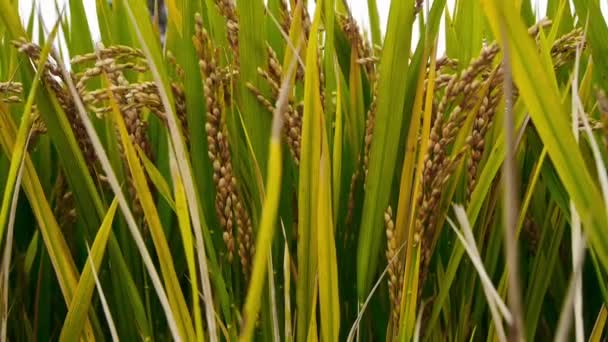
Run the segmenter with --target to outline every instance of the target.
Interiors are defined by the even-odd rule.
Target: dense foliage
[[[385,35],[381,34],[375,0],[368,0],[370,27],[366,33],[353,18],[346,0],[318,0],[315,7],[302,0],[167,0],[148,17],[144,0],[95,1],[102,42],[93,42],[82,1],[69,0],[69,8],[52,27],[34,24],[39,12],[20,19],[13,0],[0,1],[0,340],[180,340],[347,341],[472,340],[602,340],[607,317],[608,225],[608,97],[608,27],[595,0],[548,0],[547,13],[535,13],[533,1],[458,0],[453,10],[443,1],[392,1]],[[437,54],[437,40],[445,41],[445,53]]]

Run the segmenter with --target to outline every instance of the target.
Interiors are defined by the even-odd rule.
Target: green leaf
[[[61,331],[59,341],[73,341],[78,340],[85,323],[86,314],[89,310],[95,284],[95,280],[92,268],[85,266],[72,300]],[[106,247],[111,230],[118,204],[117,200],[114,200],[111,205],[98,231],[91,249],[89,257],[84,265],[90,265],[91,261],[95,268],[95,272],[98,272],[105,253]]]
[[[365,195],[357,255],[357,285],[359,300],[363,301],[367,295],[376,272],[383,233],[383,214],[387,207],[391,193],[392,180],[396,163],[403,118],[403,109],[406,91],[402,75],[407,75],[409,64],[401,56],[408,56],[410,52],[410,40],[414,18],[414,7],[408,2],[392,1],[386,37],[379,70],[379,78],[377,87],[377,110],[369,159],[369,168],[366,180]]]
[[[93,44],[89,24],[84,7],[84,4],[82,0],[69,0],[70,12],[70,28],[69,32],[70,36],[69,43],[70,54],[73,56],[84,54],[93,51]]]
[[[263,0],[250,0],[248,1],[237,1],[238,12],[248,14],[240,16],[239,27],[239,49],[240,67],[240,90],[239,97],[242,103],[240,110],[247,132],[250,138],[255,156],[261,170],[267,170],[267,150],[266,145],[270,136],[270,117],[264,114],[264,110],[255,97],[245,85],[249,82],[259,89],[265,89],[257,72],[257,68],[267,64],[266,40],[266,26],[264,22],[265,14],[265,6]]]
[[[200,303],[198,299],[198,278],[196,269],[196,265],[194,249],[195,244],[192,235],[186,197],[182,182],[173,159],[172,160],[172,172],[175,185],[175,193],[176,203],[175,207],[183,243],[185,256],[187,262],[190,279],[192,294],[192,304],[194,315],[194,321],[197,341],[204,341]]]
[[[598,66],[596,69],[599,75],[598,85],[608,91],[608,61],[605,57],[608,53],[608,28],[605,19],[599,6],[599,2],[595,0],[574,0],[575,6],[579,20],[586,29],[586,37],[591,47],[594,63]]]
[[[316,282],[316,276],[318,271],[317,236],[318,222],[316,222],[319,185],[319,167],[321,151],[320,136],[325,130],[321,124],[321,120],[323,109],[320,94],[320,81],[318,71],[318,32],[322,10],[320,5],[316,10],[315,16],[311,27],[306,56],[304,103],[304,109],[302,121],[302,135],[298,192],[298,274],[298,281],[296,287],[296,301],[298,309],[296,341],[303,341],[310,337],[310,320],[316,311],[316,303],[312,299],[317,289]]]
[[[320,157],[319,174],[319,187],[317,205],[317,248],[318,260],[319,305],[321,321],[322,341],[339,341],[340,319],[340,305],[338,285],[338,273],[336,251],[334,235],[334,226],[332,217],[331,196],[331,179],[329,174],[330,164],[328,153],[329,151],[324,133],[321,142],[323,151]]]
[[[380,27],[380,22],[377,4],[377,0],[367,0],[369,20],[372,37],[372,41],[374,45],[380,46],[382,43],[382,39]]]
[[[171,189],[168,183],[154,164],[146,155],[139,145],[134,146],[146,172],[151,181],[164,199],[174,212],[176,211],[176,205],[174,200],[171,194]]]

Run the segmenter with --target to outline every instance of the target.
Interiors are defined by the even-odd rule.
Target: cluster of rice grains
[[[164,119],[164,113],[156,85],[150,82],[131,83],[124,74],[130,72],[145,73],[148,69],[147,63],[141,51],[127,46],[118,46],[104,47],[100,44],[96,52],[74,57],[71,62],[74,66],[82,67],[84,71],[75,74],[76,86],[86,107],[100,117],[113,111],[112,100],[116,104],[125,121],[127,131],[132,142],[142,150],[148,159],[153,160],[152,150],[148,136],[148,121],[144,119],[144,108]],[[147,229],[141,204],[132,177],[129,173],[128,178],[129,183],[128,190],[133,202],[133,210],[145,232]],[[105,78],[108,84],[100,89],[87,90],[87,83],[100,77]],[[126,158],[123,145],[117,144],[122,158],[126,164]]]
[[[22,100],[21,96],[23,91],[23,85],[18,82],[0,82],[0,102],[9,103],[20,103]]]
[[[270,100],[265,97],[260,90],[250,83],[247,84],[248,89],[253,93],[261,104],[272,114],[275,109],[274,105],[278,98],[282,81],[283,70],[276,53],[270,46],[267,46],[268,56],[267,70],[258,67],[258,73],[269,85],[271,89],[271,94],[272,98]],[[295,163],[299,165],[300,155],[300,147],[302,127],[302,121],[303,109],[300,105],[296,105],[293,97],[290,96],[286,111],[283,113],[284,119],[283,132],[283,136],[288,146]]]
[[[234,0],[215,0],[216,6],[222,16],[226,18],[227,36],[228,42],[233,54],[235,64],[238,68],[239,62],[239,24],[238,15],[236,10],[236,6]]]
[[[67,116],[78,143],[84,154],[91,175],[96,176],[95,164],[96,158],[89,139],[75,110],[73,99],[66,87],[62,73],[53,57],[49,56],[42,74],[43,80],[54,92],[59,104]],[[66,184],[64,175],[67,170],[59,170],[58,175],[51,198],[54,204],[53,211],[63,230],[72,230],[77,217],[73,195]],[[23,88],[22,83],[12,82],[0,82],[0,101],[9,104],[22,102]],[[36,103],[31,110],[33,121],[28,149],[32,150],[36,144],[37,138],[47,132],[46,124],[41,118]],[[12,42],[19,52],[23,53],[34,63],[38,64],[41,49],[38,45],[28,42],[24,39],[19,39]],[[71,249],[74,250],[74,240],[68,240]],[[65,236],[76,236],[70,233]]]
[[[421,244],[421,266],[419,276],[420,289],[418,296],[422,294],[423,285],[428,273],[433,249],[438,239],[440,219],[439,214],[441,198],[449,180],[464,159],[466,159],[466,195],[467,201],[475,188],[480,164],[486,147],[486,137],[503,97],[503,75],[502,64],[496,59],[500,51],[498,44],[484,45],[479,56],[473,60],[461,72],[453,72],[458,66],[459,62],[445,57],[438,59],[436,65],[435,91],[432,110],[433,116],[428,148],[425,152],[419,195],[416,200],[417,208],[414,224],[414,244]],[[398,324],[402,288],[403,264],[399,257],[395,258],[398,248],[392,210],[390,206],[385,213],[384,220],[387,239],[388,284],[391,307],[391,324]],[[556,40],[551,51],[555,69],[573,60],[577,48],[584,47],[584,39],[581,31],[577,29]],[[372,139],[375,108],[375,95],[367,114],[364,147],[361,163],[361,170],[357,169],[352,177],[347,222],[351,222],[354,207],[355,185],[362,171],[366,176],[369,149]],[[345,31],[353,33],[350,38],[357,49],[353,49],[357,54],[365,50],[359,41],[360,37],[353,28],[355,24],[348,20],[342,20]],[[472,124],[462,146],[453,145],[468,118]],[[530,34],[535,37],[542,23],[528,30]],[[370,65],[371,57],[360,59],[365,66]]]
[[[577,28],[557,39],[554,43],[551,50],[551,54],[555,68],[558,68],[570,62],[574,59],[577,49],[584,49],[586,44],[584,32],[582,28]]]
[[[258,74],[264,79],[271,89],[270,98],[266,98],[260,89],[256,88],[253,84],[249,83],[246,86],[255,96],[260,103],[271,115],[275,109],[274,105],[278,98],[284,72],[283,68],[276,53],[271,46],[267,44],[268,61],[265,69],[258,67]],[[299,165],[300,157],[303,107],[301,103],[296,103],[294,97],[290,96],[285,112],[282,113],[284,121],[283,129],[283,136],[296,165]],[[289,10],[287,2],[283,0],[279,2],[280,18],[279,24],[283,34],[286,38],[289,34],[294,16],[293,11]],[[304,37],[308,37],[311,23],[309,14],[304,5],[301,22]],[[325,104],[323,87],[325,82],[323,70],[319,67],[321,104]],[[303,82],[304,78],[304,69],[302,64],[298,62],[296,70],[296,82]],[[318,67],[321,64],[322,53],[320,50]]]
[[[338,16],[338,22],[350,43],[353,55],[358,64],[363,65],[367,76],[370,80],[375,78],[375,73],[376,63],[378,62],[378,58],[374,56],[372,48],[368,40],[364,37],[358,24],[351,14]]]
[[[437,89],[445,88],[444,92],[436,92],[440,97],[439,104],[433,107],[434,116],[428,148],[425,154],[421,182],[421,191],[417,200],[417,211],[415,221],[415,244],[421,243],[421,265],[419,282],[420,286],[419,297],[428,273],[432,254],[440,233],[439,226],[439,213],[440,201],[450,178],[465,155],[469,156],[466,166],[467,170],[466,197],[468,201],[475,187],[478,171],[486,145],[486,137],[502,98],[503,75],[502,64],[495,60],[499,50],[498,44],[490,44],[483,47],[479,56],[475,59],[460,73],[449,75],[439,73],[437,80]],[[573,59],[577,47],[584,46],[582,33],[577,29],[555,41],[551,53],[556,69]],[[453,144],[469,115],[473,115],[472,127],[463,146],[456,150]],[[539,24],[528,31],[533,36],[537,36]]]
[[[186,145],[186,147],[190,147],[190,136],[188,127],[186,95],[184,87],[185,77],[185,71],[178,63],[171,51],[167,51],[167,59],[170,65],[173,66],[175,78],[171,83],[171,89],[173,96],[175,105],[176,115],[180,122]]]
[[[22,83],[18,82],[7,82],[0,82],[0,103],[13,104],[22,103],[23,89]],[[45,123],[40,117],[37,106],[33,103],[30,115],[33,119],[33,123],[31,129],[30,141],[27,147],[31,150],[39,136],[46,133],[47,129]]]
[[[112,107],[108,102],[112,95],[125,119],[128,131],[136,144],[140,146],[149,158],[153,157],[145,134],[149,123],[143,119],[144,110],[148,110],[166,124],[166,114],[160,98],[159,90],[154,82],[146,81],[132,83],[127,80],[124,73],[131,72],[144,73],[149,70],[142,51],[126,46],[118,45],[105,48],[101,45],[97,52],[76,57],[72,59],[72,65],[79,65],[94,62],[92,66],[75,75],[78,82],[77,87],[82,94],[83,101],[89,110],[97,115],[102,116],[112,111]],[[166,57],[170,63],[174,67],[177,80],[171,81],[171,89],[174,97],[176,113],[187,142],[188,140],[186,101],[183,85],[184,71],[177,63],[169,50]],[[109,87],[86,91],[86,83],[93,78],[101,76],[103,73],[110,83]]]
[[[45,70],[41,73],[43,81],[52,91],[65,114],[69,122],[75,137],[87,163],[88,169],[91,175],[95,177],[97,175],[96,168],[96,156],[88,135],[79,116],[73,99],[66,85],[63,73],[53,56],[49,56],[45,65]],[[39,46],[24,39],[24,37],[11,42],[17,48],[19,52],[25,55],[37,66],[41,50]]]
[[[290,31],[291,25],[293,19],[291,11],[289,10],[289,6],[287,0],[280,0],[279,3],[279,8],[280,14],[279,23],[281,27],[281,29],[284,33],[288,33]]]
[[[207,136],[208,148],[208,154],[213,166],[213,178],[216,188],[215,208],[223,231],[223,239],[226,245],[228,261],[232,261],[235,247],[234,236],[235,224],[237,231],[238,252],[244,273],[247,279],[251,270],[251,263],[254,247],[252,221],[240,194],[236,178],[234,174],[225,116],[229,105],[231,84],[234,73],[230,68],[220,67],[219,50],[213,46],[203,25],[201,16],[197,14],[194,41],[199,58],[200,71],[204,84],[204,92],[207,110],[205,127]]]
[[[437,222],[436,212],[439,206],[442,193],[450,177],[464,154],[463,151],[454,151],[450,154],[448,148],[454,141],[469,112],[474,108],[479,99],[479,93],[482,83],[477,77],[492,67],[492,63],[499,50],[497,44],[482,48],[480,56],[476,59],[462,72],[449,80],[442,98],[438,105],[436,115],[430,133],[428,148],[425,154],[420,187],[421,191],[417,201],[417,211],[415,223],[416,234],[414,243],[422,243],[421,256],[421,284],[425,277],[434,243],[436,239],[435,229]]]
[[[399,322],[401,297],[403,282],[403,268],[402,262],[397,255],[399,250],[395,229],[392,208],[389,206],[385,212],[384,217],[384,223],[386,232],[387,244],[386,256],[388,265],[388,286],[391,311],[390,321],[392,326],[396,327]],[[396,332],[397,328],[392,331]]]

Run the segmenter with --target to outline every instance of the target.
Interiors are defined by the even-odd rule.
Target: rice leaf
[[[318,222],[316,222],[319,181],[320,144],[322,131],[320,124],[322,113],[322,105],[319,92],[320,84],[318,69],[318,32],[322,8],[317,7],[311,28],[306,55],[304,102],[302,125],[302,135],[299,182],[298,187],[298,227],[299,243],[297,260],[298,264],[299,281],[296,285],[296,302],[298,307],[296,341],[302,341],[311,338],[310,332],[312,328],[310,322],[316,311],[316,301],[312,300],[317,290],[318,259],[317,236]]]
[[[91,264],[91,267],[85,267],[78,282],[74,296],[67,313],[59,339],[61,341],[71,341],[78,340],[84,327],[86,314],[89,310],[93,293],[95,281],[94,274],[99,269],[104,256],[106,247],[110,234],[116,211],[118,207],[118,203],[115,199],[110,207],[93,243],[86,265]]]
[[[382,235],[381,225],[384,211],[388,205],[393,175],[397,157],[398,140],[401,134],[401,128],[403,120],[403,107],[405,99],[405,83],[400,78],[408,73],[408,63],[401,57],[409,55],[410,49],[410,40],[414,18],[414,8],[411,3],[395,1],[391,3],[391,7],[383,53],[380,64],[378,86],[377,110],[373,134],[374,138],[371,145],[369,169],[366,181],[366,187],[357,255],[357,285],[359,300],[363,300],[367,295],[377,268]]]

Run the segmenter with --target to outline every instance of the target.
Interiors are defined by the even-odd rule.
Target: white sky
[[[22,18],[26,20],[33,5],[37,6],[42,14],[47,28],[51,27],[56,20],[57,16],[54,3],[56,1],[48,0],[19,0],[19,8]],[[367,0],[347,0],[353,12],[353,15],[363,28],[368,28],[369,19],[367,9]],[[89,22],[94,41],[100,40],[99,30],[96,18],[96,11],[95,0],[83,0],[85,5],[85,9]],[[377,0],[378,7],[381,23],[382,33],[385,29],[391,0]],[[545,13],[547,4],[547,0],[536,0],[536,5],[537,13]],[[608,0],[599,0],[605,17],[607,17],[608,11]],[[438,45],[439,54],[443,53],[444,48],[443,35],[440,35]],[[69,0],[57,0],[60,10]],[[414,24],[414,40],[418,40],[418,26]],[[451,11],[456,0],[446,0]],[[310,0],[311,8],[314,1]],[[425,0],[427,2],[432,3],[432,0]],[[405,1],[403,0],[393,0],[396,1]],[[441,25],[443,28],[443,19]]]

